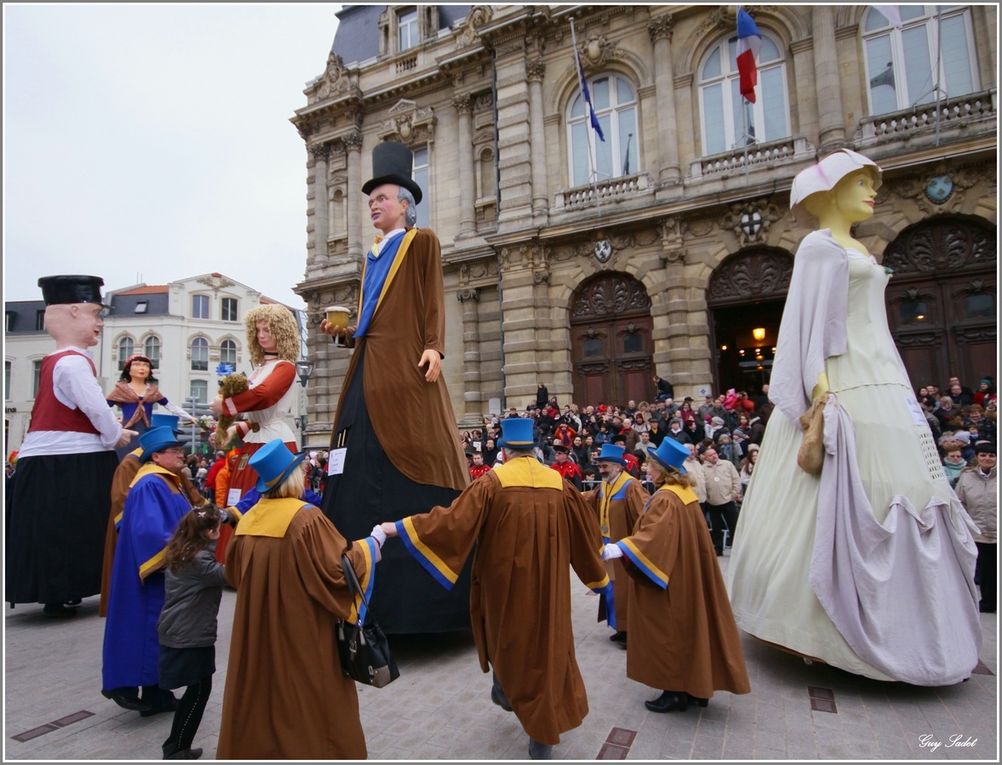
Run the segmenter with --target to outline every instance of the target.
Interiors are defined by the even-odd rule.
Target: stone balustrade
[[[812,157],[815,149],[805,138],[791,137],[776,141],[754,144],[747,147],[700,158],[690,164],[690,181],[706,180],[748,170],[766,169]]]
[[[608,179],[584,186],[580,186],[558,192],[555,197],[554,210],[582,208],[594,205],[597,201],[601,203],[628,198],[642,194],[651,188],[650,177],[645,173],[631,175]]]
[[[861,122],[855,136],[857,146],[863,148],[920,134],[934,133],[937,128],[937,112],[940,132],[979,125],[991,132],[995,132],[996,120],[996,89],[989,90],[941,100],[938,106],[935,102],[922,104],[900,111],[864,118]]]

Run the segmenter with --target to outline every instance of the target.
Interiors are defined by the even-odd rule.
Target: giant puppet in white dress
[[[735,620],[744,631],[791,651],[867,677],[930,686],[954,684],[967,678],[978,662],[981,633],[973,576],[976,557],[974,524],[948,484],[930,432],[888,328],[884,297],[889,275],[851,234],[851,225],[871,217],[881,170],[859,153],[843,149],[797,175],[791,191],[791,208],[816,217],[821,228],[806,236],[797,251],[770,384],[770,398],[775,405],[744,502],[727,575]],[[796,456],[804,438],[798,419],[818,397],[824,397],[824,463],[819,477],[799,468]]]

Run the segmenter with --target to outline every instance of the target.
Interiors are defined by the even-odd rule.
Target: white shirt
[[[68,351],[75,351],[88,357],[70,354],[58,360],[53,370],[53,391],[57,400],[70,409],[78,409],[86,415],[100,434],[94,434],[72,431],[34,431],[27,433],[18,454],[18,458],[46,455],[61,455],[107,451],[113,449],[121,435],[122,429],[109,406],[87,359],[92,356],[86,349],[70,346],[53,352],[47,356]]]

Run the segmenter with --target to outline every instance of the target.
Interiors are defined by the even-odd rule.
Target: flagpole
[[[593,155],[593,140],[591,127],[589,123],[590,118],[582,87],[581,92],[582,105],[586,120],[585,128],[588,151],[589,169],[589,180],[592,187],[596,205],[596,215],[600,217],[600,208],[601,204],[596,182],[597,175]],[[579,89],[584,75],[583,69],[580,62],[573,15],[570,20],[575,67],[579,77]]]
[[[747,176],[748,170],[748,137],[747,114],[747,102],[744,96],[739,93],[742,113],[743,135],[742,139],[743,145],[743,155],[744,161],[743,174]]]
[[[935,146],[940,146],[940,95],[942,42],[941,39],[941,6],[937,5],[937,53],[935,83],[934,86],[936,93],[935,139]]]

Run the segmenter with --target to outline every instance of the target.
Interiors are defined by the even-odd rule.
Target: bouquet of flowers
[[[209,415],[203,415],[196,418],[197,425],[202,431],[211,432],[215,426],[215,420]]]
[[[219,395],[225,399],[247,390],[249,385],[245,374],[228,374],[219,381]],[[218,421],[215,436],[215,445],[217,449],[226,450],[229,446],[228,431],[235,419],[224,410]]]

